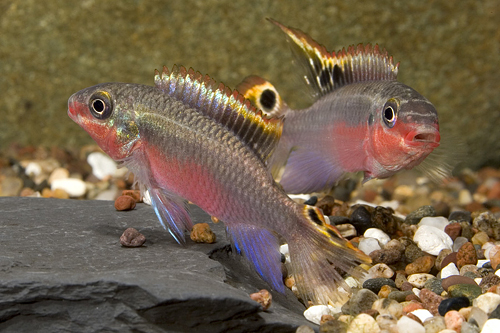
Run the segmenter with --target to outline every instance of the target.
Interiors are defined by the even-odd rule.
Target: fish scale
[[[356,249],[332,227],[326,224],[322,214],[317,208],[294,203],[275,182],[264,163],[278,143],[282,130],[281,119],[268,118],[237,93],[205,76],[191,70],[175,67],[172,71],[163,71],[164,76],[155,75],[156,87],[121,83],[107,83],[87,88],[71,96],[68,103],[68,115],[92,136],[105,152],[132,171],[141,187],[150,193],[153,208],[161,223],[179,243],[185,242],[185,232],[191,230],[192,224],[186,209],[186,200],[193,202],[209,214],[224,222],[234,250],[248,258],[262,278],[278,291],[284,292],[279,249],[281,243],[286,242],[290,248],[291,272],[295,279],[298,291],[304,302],[311,301],[317,304],[326,304],[330,301],[345,300],[349,289],[337,269],[359,277],[364,273],[356,268],[359,263],[371,261],[368,257]],[[337,290],[341,285],[344,291]]]

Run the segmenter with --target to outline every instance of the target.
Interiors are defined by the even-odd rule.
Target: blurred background
[[[108,81],[130,82],[153,85],[153,69],[180,64],[209,75],[233,88],[247,75],[254,74],[262,76],[274,83],[291,106],[306,106],[308,99],[297,77],[291,54],[282,32],[264,18],[271,17],[283,24],[301,29],[332,51],[358,43],[377,43],[388,51],[400,65],[399,80],[414,88],[430,100],[438,109],[444,140],[449,142],[442,150],[463,152],[453,163],[475,168],[487,165],[500,167],[500,30],[498,24],[500,9],[498,0],[472,1],[391,1],[337,1],[333,0],[253,1],[216,0],[206,1],[172,1],[150,0],[98,1],[91,0],[71,1],[0,0],[0,149],[4,150],[13,145],[54,146],[73,149],[92,142],[88,135],[67,117],[67,100],[71,94],[85,87]]]

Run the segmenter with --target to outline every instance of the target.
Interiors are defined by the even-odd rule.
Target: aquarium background
[[[253,74],[265,77],[277,87],[286,101],[293,107],[306,106],[310,101],[297,75],[298,68],[292,64],[292,57],[282,32],[265,19],[270,17],[286,25],[301,29],[332,51],[358,43],[376,43],[386,48],[400,66],[398,80],[414,88],[429,99],[437,108],[445,144],[442,150],[450,153],[450,161],[475,168],[485,165],[500,166],[500,31],[498,23],[500,8],[498,0],[474,1],[324,1],[264,1],[162,1],[158,0],[140,1],[68,1],[0,0],[0,149],[7,149],[11,144],[57,146],[73,148],[93,142],[89,136],[66,116],[67,100],[72,93],[91,85],[112,81],[153,84],[153,71],[165,65],[170,68],[175,64],[191,67],[234,88],[244,77]]]

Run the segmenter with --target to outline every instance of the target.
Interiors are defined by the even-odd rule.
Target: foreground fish
[[[274,115],[285,114],[285,124],[281,140],[271,163],[274,172],[286,163],[280,183],[288,193],[309,193],[331,188],[346,172],[364,171],[364,181],[374,178],[387,178],[402,169],[410,169],[421,163],[439,144],[440,138],[437,113],[433,105],[412,88],[396,81],[398,67],[386,51],[370,45],[353,47],[332,54],[304,33],[272,21],[284,31],[298,61],[305,70],[305,81],[312,90],[315,103],[305,110],[291,110],[281,99],[276,90],[269,82],[257,77],[249,77],[235,89],[242,93],[264,111]]]
[[[184,242],[185,231],[191,229],[192,224],[186,209],[186,200],[193,202],[208,213],[224,222],[235,250],[244,254],[253,264],[258,273],[277,290],[284,292],[279,249],[280,242],[288,242],[292,271],[299,292],[304,301],[324,304],[331,300],[341,300],[345,295],[336,289],[340,286],[348,290],[336,268],[358,276],[363,273],[354,269],[358,263],[370,261],[367,257],[342,238],[335,229],[326,224],[320,211],[315,207],[298,204],[291,200],[275,182],[265,166],[265,160],[270,156],[280,137],[282,129],[282,120],[268,118],[254,108],[241,95],[197,72],[175,67],[170,74],[166,68],[155,76],[156,87],[121,83],[106,83],[85,89],[71,96],[68,103],[69,117],[86,130],[105,152],[131,170],[139,183],[149,191],[154,209],[161,222],[179,243]]]

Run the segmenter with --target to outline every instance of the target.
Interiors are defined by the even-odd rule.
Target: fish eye
[[[266,111],[272,110],[275,107],[276,103],[276,96],[275,92],[269,89],[265,89],[262,93],[260,97],[260,103],[265,110]]]
[[[383,108],[382,115],[385,124],[390,128],[391,128],[395,125],[397,118],[398,105],[396,101],[391,99],[391,100],[387,101]]]
[[[109,94],[105,92],[95,92],[89,100],[89,109],[92,115],[96,118],[101,120],[109,118],[111,116],[113,109],[113,104]]]

